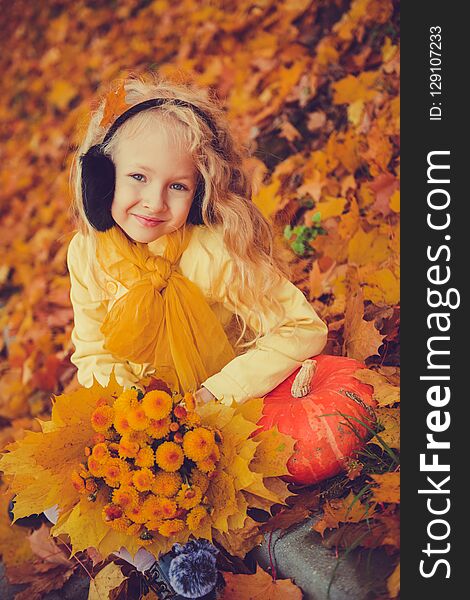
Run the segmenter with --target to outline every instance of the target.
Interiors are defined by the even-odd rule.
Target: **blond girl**
[[[321,352],[326,342],[327,328],[300,291],[286,278],[286,270],[274,245],[271,227],[251,199],[251,184],[243,165],[248,152],[236,144],[218,101],[191,84],[176,84],[157,75],[127,78],[97,104],[72,166],[73,212],[77,230],[69,245],[67,258],[74,318],[72,361],[80,384],[89,388],[95,378],[105,386],[112,370],[122,387],[139,387],[151,375],[167,380],[176,391],[192,391],[200,403],[213,399],[230,404],[265,395],[292,373],[306,359]]]

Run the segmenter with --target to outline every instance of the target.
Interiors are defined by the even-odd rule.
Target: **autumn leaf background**
[[[399,3],[391,0],[268,0],[254,1],[166,0],[16,1],[1,10],[3,92],[0,101],[1,142],[0,201],[0,448],[23,436],[24,429],[40,430],[36,417],[49,419],[52,396],[77,389],[75,367],[70,363],[73,316],[69,296],[70,285],[65,260],[68,243],[73,235],[70,213],[69,168],[97,91],[103,91],[108,82],[125,75],[156,70],[178,81],[191,81],[214,92],[223,101],[235,135],[253,153],[246,165],[254,180],[254,201],[271,221],[291,265],[291,278],[330,327],[326,353],[354,357],[370,367],[357,376],[374,387],[381,427],[360,456],[348,463],[346,473],[318,487],[318,501],[287,516],[285,507],[275,516],[287,526],[314,514],[320,515],[315,528],[332,548],[385,546],[390,555],[390,578],[385,584],[389,598],[398,596],[399,432],[399,218],[400,214],[399,107]],[[29,546],[19,542],[17,553],[0,547],[5,562],[32,561]],[[18,541],[27,534],[14,526]]]

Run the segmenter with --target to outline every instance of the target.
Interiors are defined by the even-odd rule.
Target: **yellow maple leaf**
[[[257,570],[255,574],[251,575],[236,575],[229,572],[223,574],[226,583],[221,600],[251,600],[264,598],[267,600],[302,600],[302,591],[289,579],[284,580],[278,579],[275,580],[257,565]]]
[[[114,563],[109,563],[93,578],[90,579],[90,583],[88,600],[100,600],[110,597],[110,592],[119,587],[126,578],[123,574],[120,567]]]
[[[389,203],[392,210],[397,213],[400,213],[400,190],[395,190],[390,199]]]
[[[11,496],[6,490],[5,484],[1,484],[0,491],[0,533],[2,561],[6,567],[15,566],[32,561],[34,557],[28,538],[29,532],[27,528],[11,524],[8,515],[7,509]]]
[[[378,71],[364,71],[357,77],[350,75],[332,84],[332,87],[334,92],[333,99],[334,104],[350,104],[355,101],[360,100],[364,101],[371,100],[377,93],[376,87],[380,74]]]
[[[398,563],[392,574],[388,577],[387,582],[387,587],[389,594],[392,599],[397,597],[400,591],[400,563]]]
[[[279,195],[280,183],[279,179],[273,177],[273,181],[269,184],[262,186],[256,195],[253,195],[253,201],[267,219],[278,209],[281,199]]]
[[[65,110],[69,105],[70,101],[77,95],[77,90],[70,82],[63,80],[58,80],[53,82],[51,89],[47,96],[48,100],[55,106],[61,110]]]
[[[379,407],[374,409],[378,423],[384,427],[384,429],[378,433],[379,439],[375,436],[367,443],[375,443],[380,445],[381,440],[391,448],[396,449],[400,449],[400,408],[391,408]]]
[[[259,443],[253,460],[250,465],[253,470],[261,474],[265,477],[271,477],[289,475],[287,467],[287,462],[294,452],[295,440],[280,433],[276,427],[267,431],[263,431],[254,438]]]
[[[382,304],[393,305],[398,303],[400,299],[400,283],[393,271],[387,268],[376,270],[368,274],[367,278],[364,279],[364,297],[366,300],[370,300],[375,304]]]
[[[312,212],[320,212],[322,221],[323,221],[331,217],[340,216],[343,212],[345,206],[347,202],[345,198],[329,196],[327,195],[317,204],[315,208]]]
[[[376,265],[380,265],[389,258],[388,237],[380,234],[374,229],[369,232],[365,232],[362,228],[359,228],[350,241],[348,246],[349,262],[354,265],[368,265],[372,263]]]
[[[393,385],[382,375],[376,371],[373,371],[369,369],[360,369],[353,375],[362,382],[371,385],[373,388],[373,396],[379,407],[383,407],[390,406],[396,403],[400,402],[400,390],[399,386]]]
[[[389,473],[371,475],[372,478],[377,485],[378,486],[372,488],[373,495],[372,496],[373,500],[377,502],[400,503],[400,473],[396,470],[395,472]]]

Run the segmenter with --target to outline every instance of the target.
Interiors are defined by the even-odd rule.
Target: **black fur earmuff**
[[[127,119],[144,110],[158,106],[166,103],[189,107],[204,120],[211,130],[214,136],[212,145],[219,152],[217,129],[211,118],[206,113],[196,106],[188,102],[178,99],[155,98],[136,104],[119,116],[109,129],[103,141],[89,148],[87,152],[81,155],[80,159],[82,172],[81,185],[85,214],[90,224],[98,231],[105,231],[114,226],[115,222],[111,214],[111,208],[114,196],[115,186],[115,166],[110,157],[105,154],[103,148],[116,131]],[[201,177],[197,185],[190,211],[188,215],[188,222],[195,225],[203,224],[202,213],[202,201],[204,194],[204,183]]]

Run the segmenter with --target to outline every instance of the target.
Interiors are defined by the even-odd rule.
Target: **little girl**
[[[137,386],[145,377],[154,374],[187,391],[194,391],[200,401],[214,398],[227,403],[265,395],[298,368],[303,360],[321,352],[326,342],[327,328],[300,291],[284,275],[282,264],[275,251],[270,226],[252,201],[250,181],[243,170],[242,157],[216,104],[194,87],[177,85],[153,75],[149,80],[130,78],[123,83],[125,98],[124,113],[109,125],[102,126],[104,101],[93,115],[72,171],[74,186],[74,211],[79,230],[70,242],[68,257],[74,318],[72,341],[76,349],[70,359],[77,367],[79,384],[90,387],[94,377],[104,386],[113,367],[118,383],[126,387]]]
[[[74,188],[74,216],[79,229],[69,244],[67,261],[70,274],[74,324],[72,339],[75,349],[71,357],[80,384],[89,388],[95,378],[105,386],[113,368],[119,385],[139,387],[150,374],[168,381],[175,390],[194,392],[197,401],[243,402],[249,398],[264,396],[297,369],[302,361],[321,352],[326,342],[327,328],[300,291],[285,277],[286,270],[274,246],[271,227],[251,200],[251,185],[243,167],[244,151],[238,149],[218,104],[195,86],[173,83],[155,75],[143,78],[130,77],[95,110],[72,168]],[[112,114],[112,102],[121,97],[123,101]]]

